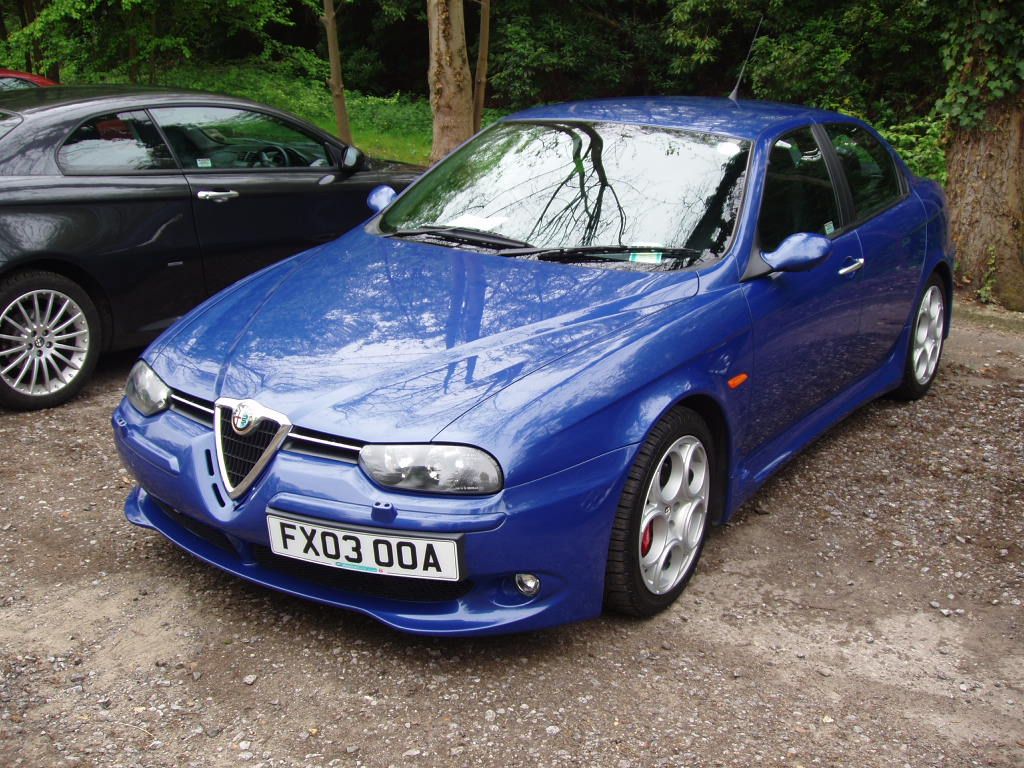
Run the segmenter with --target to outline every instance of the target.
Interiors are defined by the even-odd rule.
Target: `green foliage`
[[[642,0],[638,2],[619,0],[583,0],[571,3],[552,3],[545,0],[503,0],[494,10],[494,27],[491,46],[490,83],[492,95],[501,104],[515,108],[546,101],[675,90],[660,33],[666,10],[664,0]]]
[[[268,62],[254,59],[245,62],[215,67],[186,64],[161,73],[157,81],[162,85],[223,93],[254,100],[288,111],[315,124],[333,134],[336,130],[335,116],[325,78],[312,75],[297,61]],[[383,98],[348,90],[346,97],[355,143],[371,155],[422,164],[426,163],[430,153],[432,136],[432,116],[427,99],[398,94]],[[484,117],[489,123],[500,113],[489,109]]]
[[[700,85],[703,92],[729,93],[762,13],[764,21],[747,70],[744,91],[763,99],[800,103],[864,115],[882,123],[897,122],[929,111],[944,83],[937,57],[928,55],[939,43],[943,23],[937,3],[926,0],[844,0],[823,5],[813,0],[760,0],[730,0],[714,4],[704,0],[668,0],[670,11],[664,39],[676,54],[672,70]]]
[[[925,118],[913,120],[883,128],[879,131],[893,146],[915,174],[934,179],[943,184],[947,182],[947,171],[945,150],[943,146],[944,122],[939,116],[933,114]]]
[[[948,85],[938,107],[951,121],[955,127],[969,129],[980,126],[990,105],[1024,91],[1024,9],[1020,0],[959,0],[954,7],[942,50],[942,62],[948,77]]]
[[[878,0],[720,0],[573,0],[503,0],[494,7],[488,101],[509,110],[544,101],[620,95],[676,93],[723,95],[731,90],[761,14],[765,19],[747,71],[743,92],[761,98],[840,109],[889,128],[883,131],[916,172],[943,180],[946,174],[940,127],[946,115],[963,124],[977,122],[989,102],[1019,91],[1024,73],[1024,16],[1016,0]],[[0,65],[45,71],[58,64],[64,82],[123,82],[129,79],[238,94],[288,109],[333,131],[334,117],[326,87],[328,68],[320,15],[323,0],[32,0],[40,16],[22,29],[14,0],[0,0],[8,38],[0,41]],[[340,0],[339,19],[348,102],[357,143],[372,153],[423,162],[428,155],[432,130],[424,74],[428,64],[423,0]],[[465,3],[471,49],[476,40],[477,5]],[[939,113],[932,105],[945,92]]]
[[[995,295],[997,268],[997,263],[995,250],[990,247],[988,253],[989,257],[986,266],[986,271],[981,286],[978,291],[978,298],[982,303],[989,304],[994,303],[995,299]]]
[[[272,30],[291,25],[292,5],[286,0],[190,0],[183,2],[172,0],[49,0],[30,24],[12,32],[7,40],[0,43],[0,62],[23,65],[27,58],[41,72],[56,65],[72,80],[91,80],[109,77],[124,80],[136,75],[152,81],[159,70],[192,60],[214,61],[229,46],[252,49],[272,56],[279,48],[272,35]]]

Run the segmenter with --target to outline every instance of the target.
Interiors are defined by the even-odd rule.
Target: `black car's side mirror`
[[[357,148],[353,146],[348,146],[343,149],[341,166],[344,170],[357,170],[362,166],[364,157],[362,152]]]
[[[796,233],[786,238],[775,251],[761,254],[764,260],[774,271],[785,272],[797,272],[809,270],[824,262],[832,252],[832,241],[821,235],[809,233]]]
[[[374,213],[378,213],[387,208],[396,197],[397,193],[392,187],[385,185],[379,185],[371,190],[367,198],[367,205]]]

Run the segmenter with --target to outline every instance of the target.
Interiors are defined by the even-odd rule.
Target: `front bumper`
[[[432,635],[466,635],[526,631],[593,617],[600,614],[609,535],[625,474],[636,447],[625,447],[564,471],[481,498],[427,497],[386,491],[372,484],[355,464],[280,450],[248,493],[233,503],[226,494],[217,467],[213,430],[171,410],[147,419],[124,401],[113,414],[115,441],[123,462],[139,483],[126,500],[125,511],[129,522],[156,530],[200,559],[250,581],[317,602],[365,613],[392,627],[412,633]],[[464,579],[456,583],[338,572],[328,566],[308,565],[270,554],[266,522],[268,508],[330,524],[376,528],[385,533],[400,531],[462,536]],[[526,598],[514,588],[513,577],[518,571],[539,575],[543,587],[535,598]]]

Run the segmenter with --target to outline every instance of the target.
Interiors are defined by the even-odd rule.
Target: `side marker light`
[[[728,380],[728,385],[731,389],[735,389],[739,387],[747,381],[749,377],[747,373],[742,373],[733,377]]]

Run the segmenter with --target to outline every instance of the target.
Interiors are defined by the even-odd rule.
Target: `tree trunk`
[[[3,9],[0,9],[0,41],[6,41],[9,35],[6,25],[3,13]]]
[[[31,0],[22,0],[18,7],[22,28],[29,26],[35,20],[36,16],[35,8]],[[41,58],[40,48],[37,40],[32,40],[31,51],[27,50],[25,54],[26,60],[26,71],[30,72],[34,71],[34,66]]]
[[[481,129],[485,98],[487,78],[489,47],[490,7],[491,0],[480,0],[481,7],[478,46],[478,52],[473,93],[474,100],[473,115],[473,129],[476,133]]]
[[[972,130],[958,130],[953,134],[948,151],[948,194],[951,213],[951,229],[953,240],[957,247],[958,273],[985,297],[991,295],[1009,309],[1024,311],[1024,92],[990,106],[982,126]]]
[[[430,159],[432,163],[438,161],[473,134],[473,107],[472,88],[466,43],[463,0],[427,0],[429,40],[429,63],[428,80],[433,118],[433,145]]]
[[[140,59],[140,54],[138,40],[138,17],[139,11],[137,7],[132,7],[127,13],[126,23],[127,27],[127,49],[128,77],[130,85],[137,85],[139,81]]]
[[[148,71],[148,81],[149,85],[156,85],[156,55],[152,53],[147,57]],[[152,41],[158,39],[158,18],[155,11],[150,14],[149,23],[149,39]]]
[[[342,141],[349,145],[353,143],[342,77],[342,70],[341,57],[337,26],[335,0],[323,0],[324,14],[321,19],[325,27],[327,39],[330,70],[330,86],[337,123],[338,135]]]

